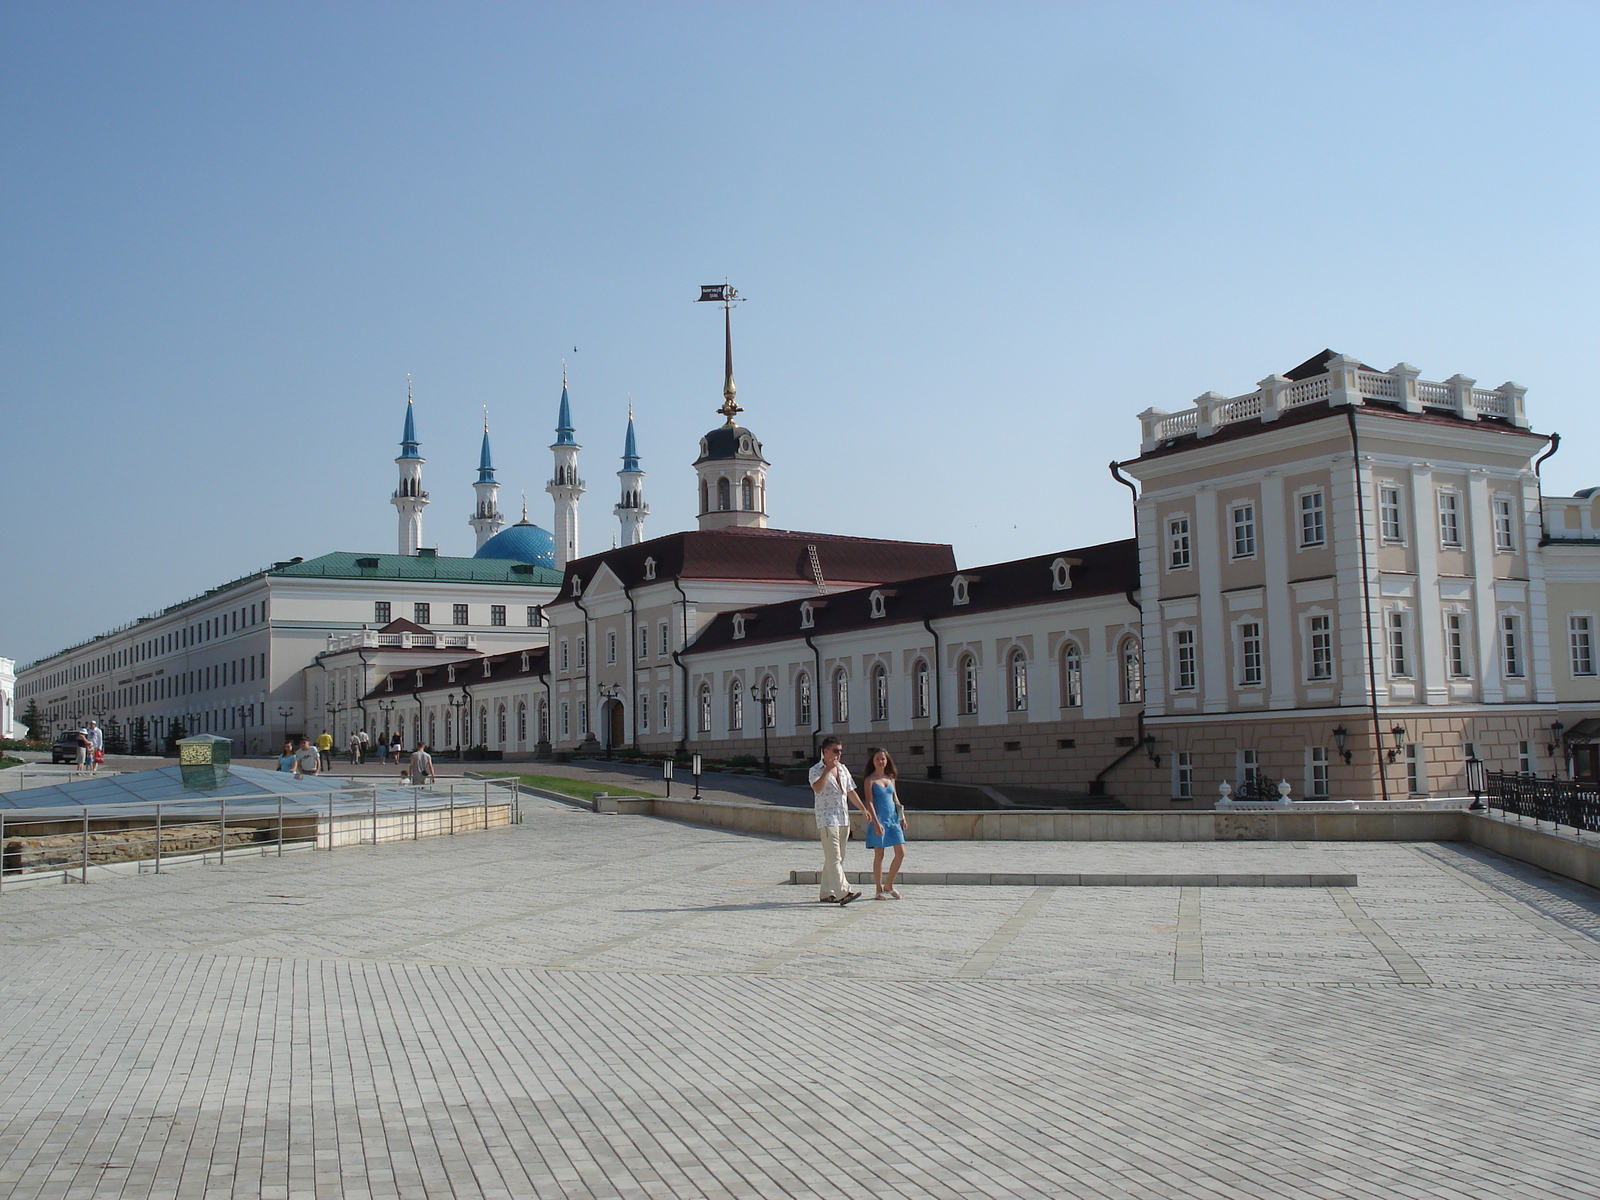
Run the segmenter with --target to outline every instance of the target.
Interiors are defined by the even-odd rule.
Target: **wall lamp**
[[[1347,766],[1352,762],[1353,752],[1347,749],[1348,731],[1342,724],[1333,729],[1332,733],[1338,753],[1342,756],[1344,762]]]
[[[1388,750],[1387,755],[1388,762],[1392,764],[1397,761],[1406,740],[1407,732],[1404,724],[1397,724],[1390,731],[1394,743],[1392,748]]]
[[[1161,763],[1161,757],[1155,753],[1156,738],[1152,735],[1146,734],[1143,740],[1143,747],[1149,759],[1155,768],[1159,770]]]
[[[1557,720],[1550,725],[1551,741],[1547,748],[1548,754],[1553,757],[1557,754],[1565,727],[1561,721]]]

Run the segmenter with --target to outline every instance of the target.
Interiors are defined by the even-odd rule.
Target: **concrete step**
[[[1099,874],[1007,873],[993,872],[902,872],[896,881],[909,885],[934,886],[1052,886],[1163,887],[1294,887],[1317,888],[1359,886],[1356,874]],[[816,885],[819,881],[820,871],[796,870],[790,873],[789,883]],[[854,871],[845,873],[850,884],[871,885],[874,881],[871,872]]]

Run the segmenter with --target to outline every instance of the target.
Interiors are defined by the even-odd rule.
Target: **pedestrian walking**
[[[91,719],[87,733],[90,742],[89,751],[90,773],[96,773],[98,765],[104,761],[104,734],[97,721]]]
[[[425,782],[436,782],[432,758],[427,751],[427,744],[419,742],[415,750],[411,755],[405,772],[413,786],[420,786]]]
[[[325,728],[319,734],[316,740],[316,747],[320,760],[320,770],[332,770],[332,758],[333,738]]]
[[[900,900],[901,895],[894,886],[904,861],[905,813],[897,794],[897,773],[892,757],[883,748],[873,748],[868,751],[868,760],[862,781],[877,820],[877,827],[867,829],[864,844],[874,852],[873,869],[877,900]],[[894,851],[891,864],[886,876],[883,867],[885,850],[890,848]]]
[[[809,776],[814,796],[814,812],[823,854],[823,867],[819,880],[819,903],[849,904],[861,894],[850,889],[844,869],[844,852],[849,837],[850,805],[854,805],[867,819],[869,826],[878,828],[877,818],[863,803],[850,773],[842,762],[843,746],[839,738],[829,736],[821,744],[821,760],[810,769]]]
[[[285,741],[282,750],[279,755],[277,771],[294,773],[297,760],[293,741]]]
[[[320,772],[321,756],[320,751],[312,746],[308,738],[302,736],[299,741],[299,745],[295,755],[295,775],[297,779],[308,775],[315,776]]]
[[[388,736],[386,733],[376,739],[375,744],[376,761],[381,764],[387,760],[389,751]]]
[[[361,735],[359,731],[353,731],[350,736],[348,747],[352,765],[360,765],[362,758],[362,746]]]
[[[393,760],[397,763],[399,762],[403,753],[403,747],[404,741],[401,733],[397,731],[392,734],[390,745],[390,753]]]
[[[360,760],[363,764],[370,753],[371,743],[371,739],[364,728],[358,731],[358,736],[361,744],[360,749]]]
[[[75,734],[75,775],[85,774],[89,755],[91,751],[91,744],[86,730],[80,728]]]

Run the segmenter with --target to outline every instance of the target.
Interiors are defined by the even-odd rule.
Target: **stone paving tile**
[[[864,1197],[1585,1198],[1600,1194],[1600,1159],[1589,1130],[1600,1096],[1593,1032],[1600,1020],[1600,897],[1586,888],[1456,845],[914,843],[907,861],[921,871],[1356,872],[1359,887],[1328,889],[913,888],[900,903],[863,900],[841,911],[780,880],[819,857],[814,845],[536,805],[515,829],[19,892],[0,897],[0,1195],[25,1199],[127,1196],[315,1200],[337,1197]]]

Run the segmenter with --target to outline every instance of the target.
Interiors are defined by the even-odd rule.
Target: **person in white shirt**
[[[407,769],[407,773],[413,786],[420,786],[425,782],[436,782],[431,755],[427,751],[426,743],[419,743],[410,757]]]
[[[321,764],[320,751],[312,745],[307,737],[303,736],[299,740],[299,744],[295,756],[295,778],[302,778],[307,775],[315,776],[319,773]]]
[[[819,880],[819,902],[846,905],[862,894],[850,889],[843,868],[844,851],[849,835],[850,807],[852,803],[863,815],[871,826],[881,832],[876,816],[862,801],[850,772],[842,763],[843,745],[836,736],[823,739],[821,747],[821,760],[810,769],[809,777],[814,795],[814,811],[825,862]]]
[[[97,772],[98,764],[103,755],[104,745],[104,735],[96,720],[91,720],[87,732],[90,744],[88,757],[90,773]]]
[[[359,765],[362,760],[362,743],[360,731],[353,731],[348,740],[348,748],[352,765]]]

